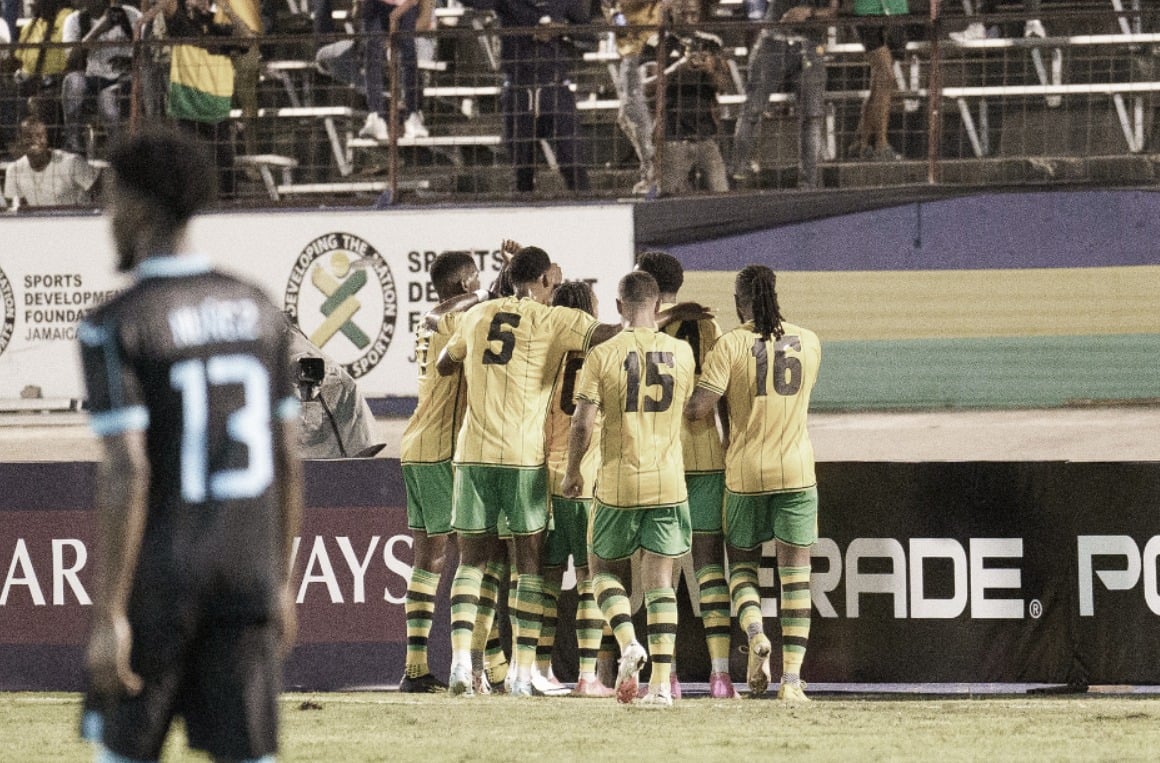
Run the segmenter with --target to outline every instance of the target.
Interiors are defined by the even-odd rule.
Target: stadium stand
[[[948,17],[935,21],[916,15],[894,20],[909,27],[908,60],[896,70],[899,92],[891,123],[891,139],[904,155],[897,162],[869,162],[843,157],[867,90],[866,65],[849,17],[827,31],[827,84],[822,165],[822,187],[842,189],[936,183],[965,186],[993,183],[1091,182],[1130,184],[1154,181],[1160,139],[1156,116],[1160,79],[1160,11],[1128,0],[1049,0],[1040,15],[1051,36],[1040,38],[1008,32],[1025,20],[1015,11],[984,18],[1001,36],[955,42],[947,34],[968,22],[955,4],[944,4]],[[258,118],[252,121],[257,149],[237,157],[237,204],[295,204],[301,195],[355,205],[380,198],[385,190],[393,200],[474,202],[515,198],[504,132],[504,77],[498,57],[501,36],[523,31],[497,28],[492,15],[446,0],[435,11],[435,29],[420,34],[421,105],[430,135],[410,137],[397,128],[385,142],[357,134],[367,109],[357,89],[325,74],[315,65],[313,53],[324,41],[351,40],[355,53],[365,41],[348,22],[346,32],[328,38],[292,31],[309,29],[309,13],[294,2],[279,10],[273,33],[262,37],[263,62]],[[566,191],[547,141],[540,141],[537,198],[617,198],[631,195],[636,156],[616,121],[619,105],[612,79],[618,62],[610,26],[598,24],[564,29],[577,51],[571,87],[576,100],[591,189],[577,192]],[[736,0],[715,0],[700,29],[725,40],[734,89],[718,98],[721,149],[728,158],[739,105],[743,102],[749,50],[757,28]],[[793,93],[772,94],[755,156],[760,170],[745,190],[794,188],[797,183],[798,136]],[[140,43],[136,76],[141,77],[145,62],[163,58],[165,39]],[[88,148],[89,158],[100,159],[105,149],[101,125],[94,124]],[[9,120],[24,107],[4,88],[0,115]],[[0,160],[18,158],[18,146],[0,147]],[[664,81],[664,66],[649,65],[653,75]],[[138,123],[146,117],[135,107],[130,117]],[[687,36],[695,30],[675,28],[673,34]],[[235,109],[230,118],[241,124],[241,110]],[[350,22],[340,9],[335,20]]]

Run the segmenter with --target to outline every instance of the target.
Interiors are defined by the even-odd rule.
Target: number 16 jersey
[[[785,333],[780,339],[763,340],[750,321],[723,335],[709,353],[697,386],[725,396],[729,408],[730,441],[726,456],[726,488],[733,493],[750,494],[800,490],[816,485],[814,456],[806,425],[811,392],[817,377],[821,356],[820,342],[813,331],[783,322]]]

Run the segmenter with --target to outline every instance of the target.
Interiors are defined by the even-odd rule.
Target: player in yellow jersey
[[[736,694],[729,671],[729,661],[732,627],[729,589],[724,566],[724,544],[722,530],[722,514],[724,490],[724,453],[716,418],[686,421],[682,434],[686,486],[688,490],[693,532],[692,555],[694,572],[698,586],[700,609],[710,663],[709,692],[711,698],[734,698]],[[662,308],[675,302],[683,281],[683,266],[674,256],[661,251],[649,251],[638,257],[637,269],[650,274],[657,280]],[[688,343],[693,352],[696,378],[700,377],[702,364],[722,332],[714,319],[670,323],[664,330],[669,334]],[[679,698],[679,687],[674,670],[673,695]]]
[[[581,310],[546,305],[562,278],[558,266],[538,247],[523,247],[513,256],[508,268],[516,296],[490,300],[468,310],[440,357],[439,372],[452,374],[461,363],[469,391],[466,418],[459,435],[455,456],[453,527],[459,535],[461,560],[453,586],[451,693],[471,694],[470,644],[480,586],[501,512],[506,518],[514,537],[516,567],[520,576],[511,605],[519,625],[512,694],[532,695],[531,679],[542,616],[542,565],[543,539],[548,517],[548,499],[544,444],[544,423],[555,375],[566,352],[583,350],[615,333],[617,327],[603,324]]]
[[[427,645],[443,563],[446,541],[451,532],[452,488],[452,458],[454,443],[466,407],[466,392],[461,372],[444,377],[436,373],[434,363],[464,313],[449,312],[439,317],[435,331],[421,323],[416,333],[415,357],[419,373],[418,404],[403,433],[401,443],[401,463],[407,493],[408,527],[412,531],[414,559],[405,602],[408,638],[405,673],[399,685],[399,691],[413,693],[445,690],[446,686],[429,672]],[[479,272],[474,259],[466,252],[444,252],[436,258],[430,269],[431,280],[441,301],[479,289]]]
[[[591,440],[598,408],[601,413],[600,463],[594,491],[594,505],[589,526],[590,564],[597,601],[622,651],[616,685],[618,702],[629,703],[636,698],[639,672],[649,657],[636,638],[624,581],[629,579],[631,556],[643,549],[641,572],[647,613],[649,651],[654,665],[644,705],[671,707],[670,675],[677,628],[677,606],[672,578],[673,560],[689,552],[691,541],[691,523],[685,485],[681,439],[683,407],[693,388],[695,360],[688,344],[657,331],[656,315],[660,295],[655,279],[642,271],[626,275],[619,284],[617,305],[625,330],[588,354],[577,386],[563,493],[570,498],[581,494],[585,483],[579,467]]]
[[[721,337],[705,362],[701,378],[686,408],[686,418],[699,421],[710,416],[722,395],[728,402],[730,442],[726,457],[726,487],[724,528],[730,563],[730,590],[740,625],[749,640],[748,679],[751,697],[763,694],[769,685],[771,644],[764,632],[758,581],[762,543],[775,539],[781,596],[779,616],[782,633],[782,674],[778,698],[793,702],[808,701],[799,676],[808,640],[811,614],[810,581],[810,550],[817,537],[817,497],[814,456],[806,426],[810,395],[820,367],[821,349],[817,336],[808,329],[785,322],[779,312],[774,271],[762,265],[748,265],[738,273],[735,283],[735,302],[742,325]]]
[[[538,671],[548,676],[545,660],[550,662],[555,620],[555,601],[559,594],[564,569],[570,555],[575,569],[578,602],[575,619],[579,672],[576,694],[583,696],[608,697],[614,692],[596,677],[596,663],[605,623],[596,602],[588,565],[587,527],[592,500],[592,488],[599,457],[597,449],[590,447],[581,460],[581,472],[584,477],[584,490],[576,497],[564,497],[562,487],[567,461],[571,415],[575,409],[573,395],[584,358],[582,353],[570,352],[565,357],[558,372],[545,427],[545,435],[552,522],[545,542],[545,617],[537,654]],[[573,307],[595,315],[597,311],[597,299],[587,282],[565,282],[558,287],[552,301],[553,305]]]

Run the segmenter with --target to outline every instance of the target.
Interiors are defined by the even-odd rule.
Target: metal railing
[[[794,28],[733,21],[655,29],[685,47],[645,54],[644,71],[654,129],[658,189],[641,186],[641,163],[623,128],[616,80],[620,61],[611,27],[601,24],[546,28],[504,29],[490,13],[440,8],[435,30],[415,34],[417,65],[406,73],[403,34],[276,35],[259,38],[263,62],[256,88],[258,110],[234,108],[218,129],[201,132],[217,147],[228,205],[381,204],[396,202],[622,198],[640,193],[706,193],[720,187],[714,158],[694,157],[688,188],[665,187],[661,175],[689,153],[679,142],[701,143],[731,169],[728,189],[792,189],[802,183],[802,131],[794,83],[779,83],[765,107],[750,164],[740,168],[733,163],[735,125],[744,103],[753,43],[759,31],[823,40],[826,75],[818,124],[817,187],[838,188],[905,185],[1067,182],[1141,183],[1153,179],[1150,152],[1159,152],[1160,36],[1156,11],[1071,10],[1041,15],[1048,36],[1023,37],[1021,14],[979,18],[989,26],[998,25],[1000,35],[957,42],[947,34],[976,19],[901,17],[875,21],[905,27],[909,41],[897,62],[888,136],[899,156],[849,156],[846,149],[854,139],[869,85],[866,57],[854,28],[863,20],[844,16],[834,25],[807,24]],[[81,150],[98,165],[111,136],[165,116],[169,53],[182,40],[150,39],[135,43],[134,63],[121,84],[121,121],[110,125],[86,102]],[[11,163],[19,154],[16,119],[38,109],[58,147],[65,131],[56,107],[62,75],[49,76],[32,98],[7,75],[0,91],[0,110]],[[362,62],[367,45],[388,45],[382,130],[369,123]],[[681,78],[679,63],[694,46],[714,48],[717,42],[727,76],[710,104],[703,97],[705,78]],[[419,126],[402,107],[413,86],[423,121]],[[684,122],[685,141],[673,136]]]

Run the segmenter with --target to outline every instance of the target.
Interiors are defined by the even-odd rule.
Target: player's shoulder
[[[815,332],[805,327],[793,323],[783,322],[782,325],[786,335],[792,335],[800,337],[804,343],[820,344],[820,340]]]

